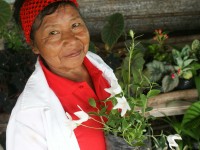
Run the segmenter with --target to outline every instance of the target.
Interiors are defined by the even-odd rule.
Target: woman
[[[7,129],[7,150],[96,150],[105,150],[106,146],[103,132],[100,118],[89,119],[86,113],[97,110],[89,105],[88,100],[93,97],[99,105],[102,100],[107,98],[114,94],[120,93],[121,89],[113,72],[103,61],[98,55],[88,52],[89,42],[89,32],[78,10],[78,3],[74,0],[16,0],[14,7],[14,15],[15,19],[22,29],[27,43],[31,46],[34,53],[39,55],[35,66],[35,70],[29,79],[12,112]]]

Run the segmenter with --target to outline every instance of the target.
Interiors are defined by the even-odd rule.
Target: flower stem
[[[128,70],[128,79],[127,90],[128,94],[127,92],[129,98],[131,96],[130,91],[130,87],[131,83],[130,85],[131,75],[131,62],[134,49],[134,32],[131,37],[132,38],[131,45],[129,51],[129,55]]]

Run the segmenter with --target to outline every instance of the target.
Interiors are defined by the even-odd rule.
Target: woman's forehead
[[[53,13],[49,15],[46,15],[43,19],[42,24],[47,24],[51,23],[49,24],[54,23],[55,25],[55,22],[56,24],[55,19],[61,19],[69,21],[73,21],[74,20],[79,19],[82,17],[79,14],[79,13],[76,9],[71,6],[62,6],[60,7]]]
[[[27,43],[30,43],[31,40],[30,39],[31,28],[34,22],[41,11],[46,7],[53,3],[58,2],[70,2],[74,3],[78,8],[78,4],[76,0],[47,0],[43,1],[39,0],[25,0],[25,1],[22,6],[20,10],[20,17],[22,28],[24,32],[24,33]]]

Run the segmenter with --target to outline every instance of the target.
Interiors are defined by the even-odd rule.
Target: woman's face
[[[33,52],[40,55],[44,59],[50,70],[57,74],[63,73],[64,71],[76,68],[81,66],[84,58],[88,50],[89,44],[89,33],[87,28],[84,22],[78,12],[74,7],[69,5],[60,7],[52,14],[45,16],[39,29],[35,31],[34,37]]]

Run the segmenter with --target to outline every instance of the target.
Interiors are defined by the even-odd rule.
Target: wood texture
[[[99,34],[102,27],[105,23],[106,17],[114,13],[118,12],[124,15],[126,25],[126,29],[133,29],[137,33],[153,32],[156,29],[161,28],[168,31],[179,31],[196,30],[200,30],[200,0],[122,0],[100,0],[102,1],[96,0],[78,0],[80,5],[80,9],[82,14],[85,19],[90,31],[91,35]]]
[[[178,100],[185,101],[193,101],[198,99],[198,93],[196,89],[190,89],[188,90],[174,91],[172,92],[160,94],[159,95],[152,98],[148,100],[148,105],[151,106],[155,106],[165,103],[169,103],[169,102]]]
[[[198,100],[198,93],[196,89],[188,89],[190,90],[175,91],[167,93],[161,94],[152,98],[148,100],[148,106],[153,107],[153,110],[148,114],[146,115],[152,115],[156,117],[171,116],[175,115],[179,115],[184,114],[187,109],[191,106],[191,104]]]

